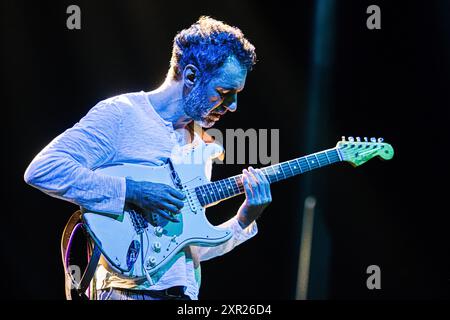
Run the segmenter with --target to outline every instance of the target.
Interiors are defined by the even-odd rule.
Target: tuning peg
[[[349,142],[354,142],[354,138],[351,136],[349,136],[348,139]]]
[[[379,144],[380,143],[384,141],[385,140],[381,137],[379,138],[378,139]]]
[[[368,142],[368,138],[366,137],[364,137],[364,141],[367,142]]]
[[[375,143],[377,141],[375,137],[371,137],[370,140],[370,141]]]
[[[345,138],[345,136],[342,136],[341,140],[344,142],[346,141]]]
[[[356,137],[356,141],[359,142],[361,142],[361,138],[360,137]]]

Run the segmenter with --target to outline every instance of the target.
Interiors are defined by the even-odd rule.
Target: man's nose
[[[236,94],[232,96],[232,98],[227,101],[226,101],[225,105],[227,109],[231,112],[233,112],[237,110],[237,96]]]
[[[233,112],[237,110],[237,102],[234,102],[229,105],[225,107],[231,112]]]

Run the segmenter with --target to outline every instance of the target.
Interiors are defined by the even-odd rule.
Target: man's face
[[[241,66],[237,59],[233,57],[228,59],[220,69],[218,69],[210,79],[204,79],[196,83],[190,92],[183,96],[185,113],[195,121],[205,128],[211,127],[228,111],[234,112],[237,108],[237,93],[243,90],[247,73],[247,70]]]

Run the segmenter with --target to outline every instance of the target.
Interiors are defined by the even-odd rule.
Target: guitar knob
[[[155,257],[151,256],[147,258],[146,263],[146,268],[151,268],[155,266],[156,265],[156,261],[157,261]]]
[[[345,136],[342,136],[341,140],[342,138],[342,142],[343,140],[345,143],[346,139],[345,141]]]
[[[378,142],[381,143],[385,140],[381,137],[379,139],[378,137]]]
[[[349,138],[348,136],[348,141],[353,142],[354,142],[354,139],[351,135]]]
[[[359,142],[361,142],[361,138],[360,137],[356,137],[356,141]]]
[[[364,137],[364,141],[367,142],[368,142],[368,138],[366,137]]]
[[[153,250],[156,252],[160,252],[161,250],[161,243],[159,242],[154,242],[152,248],[153,246]]]
[[[159,226],[158,226],[154,228],[154,233],[157,237],[161,237],[163,233],[163,228]]]
[[[376,138],[375,137],[371,137],[370,140],[370,141],[375,143],[376,142]]]

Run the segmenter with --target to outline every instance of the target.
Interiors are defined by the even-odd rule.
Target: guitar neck
[[[342,161],[342,156],[336,148],[326,150],[316,153],[262,168],[261,169],[271,183],[277,182],[309,171]],[[220,180],[199,186],[195,188],[196,194],[202,206],[207,206],[213,203],[227,199],[238,195],[244,193],[244,187],[242,181],[242,175],[237,175],[232,177]]]

